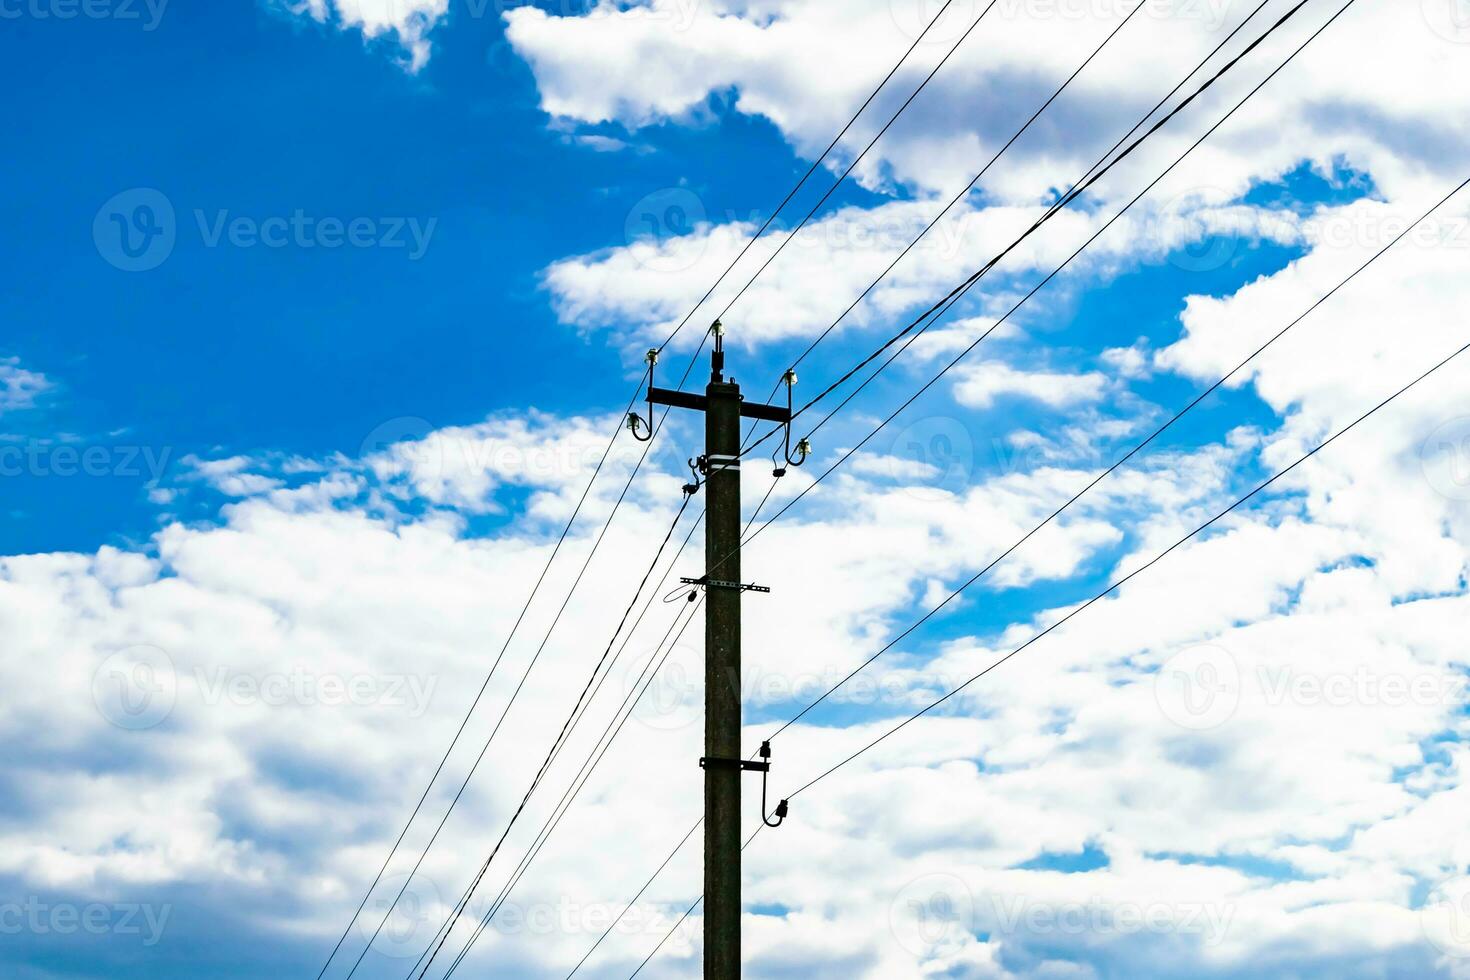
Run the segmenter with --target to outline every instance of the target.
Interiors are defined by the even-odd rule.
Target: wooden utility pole
[[[786,424],[790,418],[789,408],[744,403],[738,383],[724,377],[723,329],[716,321],[711,376],[704,396],[649,386],[648,403],[659,404],[705,412],[706,446],[698,465],[706,494],[706,575],[695,581],[706,589],[705,756],[699,761],[704,771],[704,980],[739,980],[741,966],[741,771],[766,771],[769,763],[741,761],[741,598],[745,591],[757,588],[741,583],[740,541],[741,537],[740,424],[743,417]]]

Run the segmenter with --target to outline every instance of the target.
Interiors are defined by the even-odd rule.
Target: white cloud
[[[1107,385],[1107,377],[1099,372],[1075,374],[1019,370],[1003,363],[984,361],[976,365],[957,368],[955,373],[954,397],[963,406],[980,409],[990,408],[1001,396],[1012,395],[1036,401],[1053,408],[1064,408],[1097,401],[1102,397]]]
[[[0,358],[0,412],[33,407],[38,396],[53,388],[53,383],[43,374],[22,368],[18,357]]]
[[[294,15],[308,17],[320,24],[335,24],[340,30],[357,30],[369,41],[391,34],[404,53],[404,66],[415,73],[427,65],[432,49],[428,36],[449,11],[449,0],[273,0]]]

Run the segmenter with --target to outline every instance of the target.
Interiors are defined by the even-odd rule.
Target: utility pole
[[[761,763],[741,760],[741,602],[744,591],[770,591],[741,582],[740,541],[741,537],[740,426],[742,417],[789,424],[790,408],[745,403],[734,378],[724,379],[723,327],[715,321],[710,380],[703,395],[653,387],[652,372],[656,352],[650,352],[649,433],[652,437],[652,406],[658,404],[705,412],[706,445],[697,465],[706,493],[705,576],[687,581],[706,589],[705,755],[699,762],[704,771],[704,980],[739,980],[741,967],[741,777],[744,770],[768,772],[768,749],[763,746]]]

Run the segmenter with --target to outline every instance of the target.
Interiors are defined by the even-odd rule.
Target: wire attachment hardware
[[[718,580],[711,580],[707,575],[696,578],[681,577],[680,582],[686,585],[698,586],[706,588],[716,588],[731,589],[743,592],[771,593],[771,588],[751,583],[743,583]]]
[[[687,496],[692,496],[700,490],[705,481],[701,477],[701,473],[703,462],[703,456],[698,463],[693,459],[688,459],[687,464],[693,475],[692,482],[685,484],[682,489]]]
[[[800,467],[805,464],[812,450],[810,442],[807,438],[800,439],[796,446],[797,458],[793,460],[791,441],[791,420],[794,415],[793,387],[799,381],[794,369],[788,369],[782,378],[787,390],[787,420],[783,426],[783,451],[785,466],[777,465],[773,471],[773,476],[779,479],[785,475],[788,467]],[[773,453],[773,464],[775,458]]]
[[[778,804],[774,814],[776,818],[774,823],[767,814],[767,787],[770,765],[771,751],[770,740],[762,742],[759,754],[764,763],[762,783],[762,799],[761,810],[763,822],[766,826],[773,828],[780,826],[787,817],[789,809],[789,800],[783,798]]]
[[[768,779],[771,766],[771,750],[769,740],[762,743],[759,753],[760,761],[746,760],[735,758],[703,757],[699,758],[699,767],[707,771],[733,769],[739,772],[760,772],[762,776],[762,796],[761,807],[762,819],[766,826],[774,828],[784,823],[789,811],[789,799],[780,800],[774,812],[775,822],[771,820],[767,810],[767,799]]]
[[[646,421],[636,412],[630,412],[627,419],[627,425],[634,438],[640,442],[649,442],[654,437],[653,406],[654,370],[659,357],[659,349],[650,349],[644,357],[648,365],[648,417]],[[640,429],[647,429],[647,436],[640,435]]]

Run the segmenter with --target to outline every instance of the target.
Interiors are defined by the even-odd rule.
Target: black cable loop
[[[644,357],[647,363],[648,393],[647,409],[648,415],[646,421],[636,412],[629,412],[627,419],[627,425],[634,439],[640,442],[648,442],[652,440],[657,432],[653,419],[653,411],[652,390],[654,386],[654,377],[655,367],[659,357],[659,349],[650,349]],[[640,427],[646,428],[648,435],[640,435]]]

